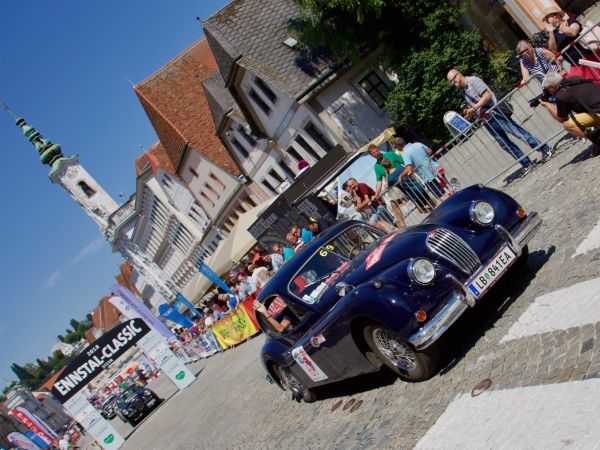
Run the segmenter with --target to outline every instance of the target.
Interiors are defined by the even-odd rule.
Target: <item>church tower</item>
[[[80,164],[78,154],[66,158],[62,153],[61,146],[46,139],[35,128],[31,126],[22,118],[16,116],[3,102],[4,107],[16,120],[16,125],[21,128],[24,135],[34,146],[42,163],[50,166],[49,177],[54,184],[60,184],[69,194],[99,226],[103,233],[108,228],[110,215],[120,207],[109,195]]]

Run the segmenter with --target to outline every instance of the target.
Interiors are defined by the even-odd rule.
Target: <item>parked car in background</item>
[[[495,283],[510,271],[518,271],[528,256],[527,244],[540,227],[542,221],[535,212],[529,214],[512,198],[504,193],[478,185],[458,192],[433,211],[421,224],[386,235],[364,222],[348,221],[329,228],[309,243],[283,266],[263,288],[257,299],[267,310],[263,313],[256,311],[257,319],[267,338],[260,355],[269,379],[285,390],[290,390],[294,400],[315,401],[314,387],[377,370],[385,364],[405,380],[418,381],[431,377],[438,368],[439,355],[436,342],[444,333],[468,308],[476,306]]]
[[[162,400],[151,390],[136,384],[132,384],[119,395],[116,400],[117,414],[123,421],[128,422],[134,426],[150,411],[157,406]]]
[[[102,416],[106,419],[113,419],[116,415],[116,402],[117,396],[113,395],[108,397],[105,401],[101,406],[101,410],[100,412]]]

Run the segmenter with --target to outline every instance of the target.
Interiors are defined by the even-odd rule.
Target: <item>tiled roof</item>
[[[110,330],[115,324],[119,322],[119,317],[121,314],[118,309],[109,302],[111,296],[105,296],[100,301],[98,305],[92,314],[92,323],[95,328],[105,331]]]
[[[170,175],[175,175],[175,169],[163,145],[159,141],[142,155],[136,159],[134,163],[136,170],[136,174],[139,176],[149,164],[155,174],[158,167]]]
[[[115,276],[116,281],[123,286],[127,288],[132,292],[139,298],[141,298],[141,293],[137,289],[133,283],[131,283],[131,278],[133,274],[133,267],[129,262],[125,261],[119,266],[120,273]]]
[[[37,391],[42,391],[44,390],[51,391],[54,384],[66,367],[63,367],[53,375],[45,382],[39,387],[38,386]]]
[[[226,113],[234,107],[235,101],[226,87],[223,79],[219,71],[215,71],[212,75],[202,82],[203,87],[206,95],[213,119],[217,131]]]
[[[199,83],[217,70],[217,66],[206,38],[201,38],[175,58],[155,73],[135,86],[135,91],[155,130],[169,160],[174,169],[179,165],[182,153],[186,143],[205,157],[235,177],[242,173],[217,136],[207,98]]]
[[[252,69],[262,78],[275,86],[292,98],[296,98],[320,76],[334,66],[335,60],[329,51],[311,52],[306,49],[292,49],[283,43],[291,34],[289,26],[300,17],[299,8],[295,0],[234,0],[218,12],[202,23],[207,39],[211,46],[224,80],[229,82],[235,61],[243,57],[241,64]]]

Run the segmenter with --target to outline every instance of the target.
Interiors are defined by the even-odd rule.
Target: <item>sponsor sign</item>
[[[297,347],[292,350],[292,355],[294,359],[306,374],[310,377],[312,381],[316,382],[327,379],[328,377],[320,368],[310,357],[306,352],[303,347]]]
[[[385,249],[390,241],[394,238],[396,234],[392,234],[384,240],[367,256],[365,270],[369,270],[373,265],[379,262]]]
[[[140,317],[123,323],[113,328],[88,347],[67,366],[55,383],[52,389],[52,393],[59,402],[64,403],[115,361],[127,350],[137,343],[140,339],[150,331],[149,327]]]
[[[143,319],[152,329],[160,334],[166,340],[174,340],[175,338],[173,334],[166,324],[159,319],[149,308],[128,289],[118,284],[111,285],[111,290],[117,295],[109,300],[114,306],[118,308],[124,316],[130,319],[139,317]]]
[[[193,306],[181,293],[177,292],[176,295],[177,300],[181,303],[185,305],[196,317],[204,318],[204,315]]]
[[[227,285],[220,278],[213,270],[201,261],[198,261],[198,268],[199,272],[210,280],[214,284],[226,292],[232,295],[235,295]]]
[[[35,414],[30,412],[22,407],[15,407],[9,411],[9,415],[13,416],[47,444],[50,445],[58,438],[57,434],[44,422]]]
[[[101,416],[100,412],[89,403],[83,393],[79,392],[68,400],[64,405],[65,408],[75,420],[81,424],[100,444],[104,449],[113,450],[120,448],[124,444],[125,440],[114,428],[108,421]]]
[[[165,372],[177,387],[181,390],[188,386],[194,381],[195,377],[184,365],[178,357],[171,351],[166,343],[154,332],[150,332],[139,341],[138,345],[144,352],[150,358]]]
[[[159,314],[169,320],[177,324],[189,329],[193,327],[193,322],[178,311],[172,306],[165,304],[161,304],[158,308]]]
[[[23,434],[18,432],[12,432],[7,435],[8,441],[12,443],[16,448],[26,450],[37,450],[40,448],[33,441]],[[46,443],[46,446],[41,448],[50,448]]]

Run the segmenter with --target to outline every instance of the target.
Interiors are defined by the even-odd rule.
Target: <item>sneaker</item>
[[[544,162],[551,158],[555,152],[555,148],[553,147],[548,147],[546,151],[543,152],[542,161],[543,162]]]
[[[533,163],[523,167],[521,173],[521,177],[523,177],[527,175],[533,169],[534,165]]]

